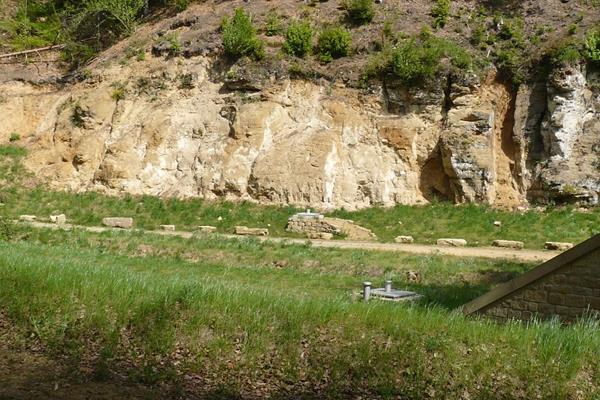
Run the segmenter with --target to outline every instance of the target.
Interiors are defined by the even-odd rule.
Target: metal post
[[[385,291],[386,293],[390,293],[392,290],[392,281],[390,280],[386,280],[385,283]]]
[[[363,282],[363,299],[365,302],[369,301],[371,293],[371,282]]]

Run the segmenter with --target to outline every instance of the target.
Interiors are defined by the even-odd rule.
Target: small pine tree
[[[224,19],[222,26],[222,38],[224,49],[227,55],[232,57],[251,56],[256,59],[260,59],[264,57],[264,43],[258,39],[256,32],[251,20],[250,16],[246,14],[242,8],[237,8],[234,13],[233,17]]]
[[[283,45],[283,48],[285,52],[291,55],[302,57],[309,53],[312,49],[312,44],[313,32],[312,27],[309,22],[303,21],[299,22],[294,22],[290,25],[285,34],[285,41]]]

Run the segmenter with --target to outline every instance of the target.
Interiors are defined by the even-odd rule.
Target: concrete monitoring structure
[[[314,239],[332,239],[334,235],[344,234],[348,240],[369,241],[377,240],[375,234],[368,229],[355,224],[352,220],[347,220],[343,219],[326,217],[322,214],[310,212],[310,209],[305,212],[296,214],[288,219],[286,230],[290,232],[303,233],[309,238]]]
[[[593,237],[522,275],[506,283],[500,285],[491,291],[463,306],[462,310],[465,315],[483,315],[501,322],[513,319],[526,321],[536,317],[542,320],[557,317],[566,322],[571,322],[585,315],[591,314],[600,315],[600,234]]]

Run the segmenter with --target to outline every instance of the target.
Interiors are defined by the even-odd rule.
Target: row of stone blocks
[[[336,234],[341,234],[340,229],[332,225],[321,218],[294,218],[289,219],[286,230],[291,232],[304,233],[311,239],[330,239]],[[124,229],[132,229],[134,223],[133,218],[125,217],[108,217],[102,219],[102,224],[106,226]],[[236,226],[234,230],[235,234],[240,235],[269,236],[268,229],[262,228],[250,228],[243,226]],[[448,238],[442,238],[437,240],[437,245],[442,246],[465,247],[467,243],[466,239]],[[491,245],[496,247],[520,249],[524,248],[524,243],[520,241],[502,240],[495,240]],[[549,250],[557,250],[564,251],[573,247],[573,243],[553,242],[546,242],[544,247]],[[395,238],[395,243],[408,244],[414,243],[413,236],[399,236]],[[51,223],[62,224],[66,223],[66,216],[63,214],[50,216]],[[216,232],[217,228],[212,226],[198,226],[197,231],[204,233],[212,233]],[[33,215],[21,215],[19,219],[25,222],[32,222],[36,221],[37,217]],[[165,231],[175,231],[175,225],[160,225],[160,228]]]
[[[491,246],[503,248],[522,249],[524,248],[524,242],[520,241],[504,240],[494,240]],[[446,246],[463,247],[467,245],[467,241],[464,239],[442,238],[437,240],[437,245]],[[545,242],[544,248],[548,250],[555,250],[564,251],[574,247],[573,243],[559,242]],[[410,244],[414,243],[414,238],[411,236],[399,236],[395,238],[395,243]]]
[[[134,225],[134,221],[133,218],[127,217],[108,217],[102,219],[102,225],[113,228],[126,229],[132,229]],[[234,233],[239,235],[269,236],[269,231],[265,228],[249,228],[245,226],[236,226],[234,229]],[[66,223],[67,219],[63,213],[59,215],[53,215],[49,218],[51,222],[60,225]],[[204,225],[196,227],[196,231],[202,233],[214,233],[217,231],[217,227]],[[37,222],[37,216],[33,215],[20,215],[19,220],[23,222]],[[164,231],[175,231],[177,226],[168,224],[170,225],[159,225],[160,229]]]

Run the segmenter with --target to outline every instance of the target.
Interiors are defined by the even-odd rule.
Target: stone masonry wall
[[[501,322],[511,319],[530,320],[535,316],[543,320],[556,316],[567,322],[571,322],[584,315],[587,311],[600,313],[600,248],[590,253],[532,283],[483,309],[479,313]]]
[[[293,217],[288,220],[288,224],[286,228],[287,231],[300,233],[313,234],[323,233],[340,234],[341,230],[337,227],[329,223],[323,218],[313,218]]]

